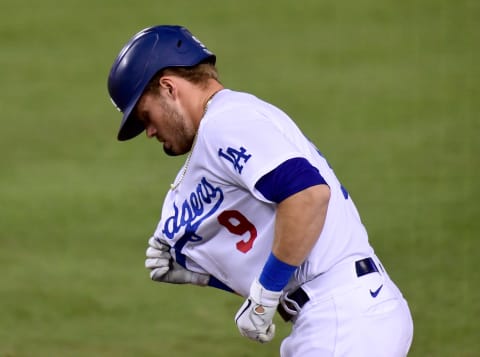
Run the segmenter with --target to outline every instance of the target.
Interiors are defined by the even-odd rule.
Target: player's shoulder
[[[212,126],[228,126],[240,123],[246,124],[264,120],[275,120],[277,116],[286,115],[273,105],[252,94],[245,92],[236,91],[228,89],[224,89],[216,94],[209,106],[208,110],[204,119]]]
[[[236,91],[229,89],[223,89],[215,95],[210,105],[209,112],[211,111],[213,114],[221,112],[228,112],[238,110],[242,108],[246,110],[248,109],[255,110],[255,108],[263,107],[267,104],[256,96],[252,94],[245,92]]]

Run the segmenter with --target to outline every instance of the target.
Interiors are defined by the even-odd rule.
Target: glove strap
[[[282,296],[282,291],[274,291],[268,290],[259,283],[258,279],[255,279],[250,288],[250,297],[256,304],[261,305],[267,307],[273,307],[278,305],[281,294]]]

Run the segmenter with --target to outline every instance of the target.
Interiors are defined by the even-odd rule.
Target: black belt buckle
[[[280,303],[277,307],[277,311],[282,318],[285,322],[289,322],[292,318],[293,316],[287,312],[281,304]]]
[[[290,293],[287,293],[288,298],[296,302],[301,309],[310,299],[304,290],[300,287],[294,291]],[[277,310],[279,314],[283,319],[283,320],[287,322],[291,320],[293,317],[289,312],[288,313],[280,303],[277,308]],[[296,309],[292,306],[288,306],[293,310],[295,310]],[[286,305],[289,305],[288,301],[284,301]]]

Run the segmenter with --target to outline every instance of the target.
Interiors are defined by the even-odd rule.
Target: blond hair
[[[180,77],[189,81],[197,85],[206,85],[209,79],[213,79],[219,81],[218,71],[213,63],[207,62],[203,62],[193,67],[168,67],[157,72],[147,85],[145,91],[146,93],[151,92],[158,92],[159,85],[159,81],[162,76],[168,75],[172,75]]]

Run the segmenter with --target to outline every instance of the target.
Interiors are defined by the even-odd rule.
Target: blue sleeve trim
[[[258,180],[255,187],[266,198],[271,201],[278,203],[292,195],[314,185],[327,184],[324,178],[322,177],[317,168],[313,166],[304,158],[293,158],[284,162]]]
[[[232,289],[222,282],[213,276],[210,276],[209,283],[208,281],[208,286],[213,287],[230,292],[234,292]]]
[[[265,265],[259,278],[260,284],[266,289],[272,291],[281,291],[287,284],[290,278],[294,272],[297,268],[296,266],[293,266],[282,261],[275,257],[273,253],[271,253]]]
[[[235,292],[231,288],[226,285],[216,278],[214,276],[210,275],[210,280],[209,278],[208,286],[216,288],[230,292]],[[188,269],[186,266],[186,256],[183,254],[178,250],[175,251],[176,255],[176,262],[182,266],[183,268]]]

